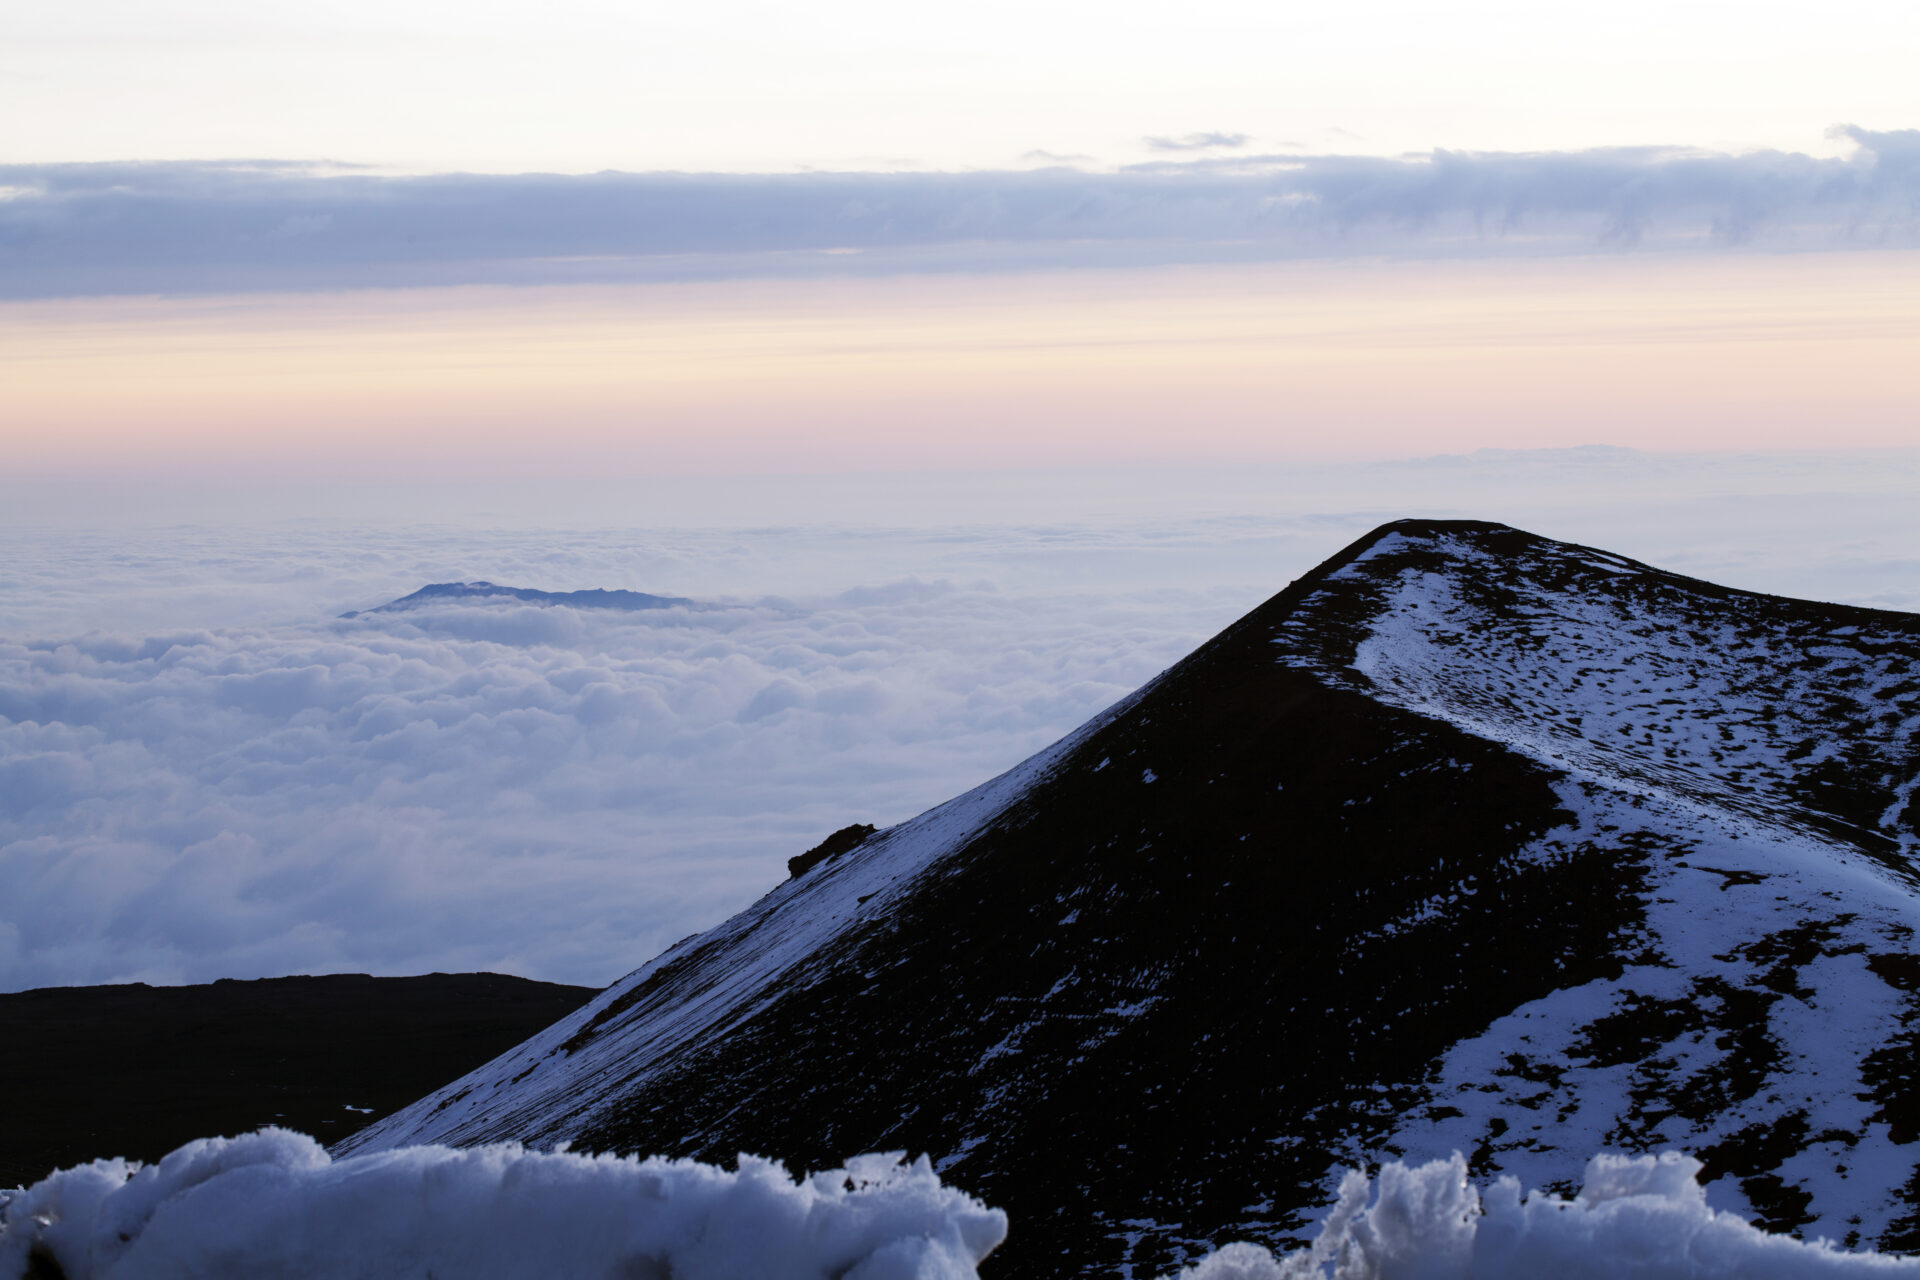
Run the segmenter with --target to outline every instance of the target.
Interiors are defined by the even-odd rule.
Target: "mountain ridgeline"
[[[343,1142],[341,1151],[507,1139],[726,1160],[746,1150],[816,1169],[869,1149],[929,1152],[944,1178],[1010,1211],[1013,1233],[990,1265],[1002,1277],[1163,1273],[1231,1238],[1284,1245],[1341,1164],[1466,1153],[1477,1177],[1511,1172],[1528,1185],[1571,1189],[1594,1151],[1686,1149],[1706,1160],[1712,1200],[1782,1230],[1893,1249],[1920,1249],[1920,962],[1912,932],[1920,919],[1920,617],[1745,594],[1494,524],[1410,520],[1382,527],[1304,577],[1132,696],[1014,770],[907,823],[844,841],[725,924],[681,943],[515,1050]]]

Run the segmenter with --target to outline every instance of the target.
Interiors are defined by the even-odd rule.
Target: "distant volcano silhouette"
[[[699,606],[691,599],[655,595],[625,590],[590,589],[565,592],[552,592],[529,588],[507,587],[484,581],[429,584],[410,594],[373,609],[342,613],[340,617],[347,620],[368,613],[400,612],[449,603],[488,603],[509,601],[546,606],[560,605],[575,608],[636,611]]]
[[[1780,1228],[1895,1249],[1920,1248],[1920,1094],[1916,780],[1920,778],[1920,617],[1744,594],[1494,524],[1407,520],[1369,534],[1060,743],[980,788],[807,868],[723,925],[683,942],[512,1052],[344,1142],[341,1150],[499,1139],[723,1159],[743,1150],[826,1168],[852,1150],[928,1151],[945,1178],[1010,1211],[1014,1230],[992,1265],[1001,1277],[1163,1272],[1229,1238],[1283,1244],[1338,1163],[1466,1152],[1476,1171],[1569,1190],[1593,1151],[1685,1148],[1705,1159],[1715,1201]]]

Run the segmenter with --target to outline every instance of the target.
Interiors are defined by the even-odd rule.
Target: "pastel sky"
[[[1872,0],[1823,7],[1711,3],[1355,5],[988,3],[948,11],[847,0],[809,6],[343,0],[326,6],[208,0],[78,0],[0,14],[0,118],[32,124],[0,134],[0,444],[17,476],[128,474],[389,476],[821,471],[1374,456],[1594,442],[1689,449],[1920,444],[1908,359],[1920,323],[1920,103],[1911,85],[1920,9]]]
[[[904,5],[877,0],[715,0],[697,5],[621,0],[336,0],[323,6],[272,0],[71,0],[7,6],[0,23],[0,84],[10,121],[7,157],[28,162],[240,158],[332,159],[429,171],[729,170],[1001,168],[1054,155],[1106,166],[1166,153],[1152,143],[1243,137],[1248,149],[1385,154],[1446,148],[1524,152],[1644,144],[1838,151],[1822,132],[1836,122],[1886,129],[1915,123],[1911,57],[1920,45],[1920,12],[1902,0],[1833,0],[1817,7],[1773,0],[1616,0],[1608,5],[1535,0],[1357,0],[1337,5],[1218,0],[1173,4],[1125,0],[982,0],[962,6]]]
[[[0,372],[18,420],[38,424],[12,444],[15,466],[38,473],[269,472],[407,478],[622,472],[828,471],[1418,455],[1486,447],[1569,446],[1597,440],[1643,448],[1900,446],[1916,440],[1911,354],[1920,348],[1920,253],[1406,263],[1298,263],[996,275],[380,291],[174,299],[100,298],[0,305]]]

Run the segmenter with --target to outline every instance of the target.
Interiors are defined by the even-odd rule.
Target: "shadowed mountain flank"
[[[1916,1097],[1903,1052],[1920,1028],[1914,960],[1920,617],[1748,595],[1488,523],[1411,521],[1384,526],[1305,576],[1134,695],[1007,774],[912,820],[848,843],[716,929],[686,940],[522,1046],[342,1144],[342,1151],[505,1138],[726,1160],[742,1149],[822,1168],[857,1150],[927,1151],[945,1178],[1010,1211],[1015,1228],[993,1264],[998,1275],[1160,1274],[1229,1238],[1284,1245],[1339,1164],[1468,1152],[1477,1176],[1510,1171],[1528,1185],[1568,1187],[1595,1150],[1689,1148],[1707,1160],[1715,1199],[1779,1229],[1915,1248]]]

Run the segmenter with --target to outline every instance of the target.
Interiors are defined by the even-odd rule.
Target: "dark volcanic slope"
[[[718,929],[682,943],[555,1027],[343,1146],[507,1137],[722,1159],[746,1149],[817,1167],[870,1148],[928,1151],[948,1178],[1011,1212],[1014,1228],[996,1275],[1155,1274],[1225,1238],[1281,1239],[1339,1161],[1468,1151],[1478,1172],[1513,1171],[1530,1185],[1566,1183],[1596,1149],[1688,1147],[1707,1159],[1718,1203],[1747,1206],[1775,1227],[1914,1248],[1920,1094],[1912,1064],[1920,1011],[1913,796],[1920,769],[1920,618],[1736,593],[1497,525],[1408,521],[1376,532],[1289,588],[1127,701],[1008,775],[803,872]]]
[[[406,596],[369,610],[344,613],[342,618],[352,618],[364,613],[402,612],[447,603],[482,603],[511,601],[529,604],[631,612],[697,606],[694,600],[616,589],[599,589],[553,592],[530,588],[507,587],[484,581],[430,584]]]
[[[419,1096],[422,1091],[477,1065],[587,1002],[594,991],[485,973],[395,978],[350,975],[234,981],[183,987],[115,986],[41,989],[0,997],[0,1187],[29,1183],[60,1167],[110,1155],[152,1161],[193,1138],[278,1124],[334,1140]]]

